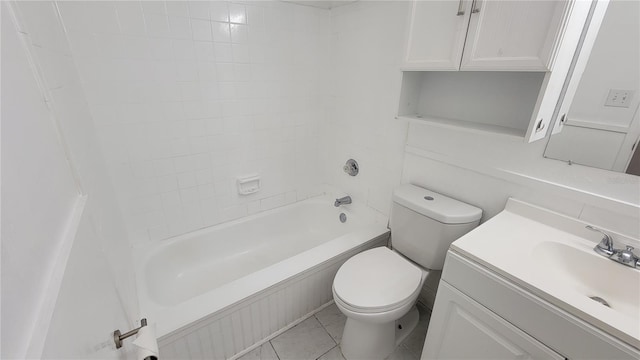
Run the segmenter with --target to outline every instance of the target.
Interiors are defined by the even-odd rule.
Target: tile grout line
[[[323,329],[329,336],[334,342],[336,345],[337,347],[339,344],[333,337],[326,328],[325,326],[319,318],[317,318],[316,314],[313,315],[316,319]]]
[[[280,358],[280,356],[277,352],[275,348],[271,342],[271,340],[268,341],[268,342],[272,349],[278,360],[282,360]]]
[[[318,360],[319,359],[330,352],[334,349],[338,347],[340,345],[336,344],[335,346],[329,349],[329,350],[322,354],[317,358],[314,360]],[[341,355],[342,357],[342,354]]]
[[[320,320],[317,316],[317,313],[313,315],[320,324],[325,331],[334,342],[336,345],[324,353],[322,354],[317,358],[314,360],[317,360],[331,351],[337,347],[339,347],[339,343],[336,340],[329,332],[326,328],[324,324]],[[341,352],[341,349],[340,352],[341,357],[344,357]]]

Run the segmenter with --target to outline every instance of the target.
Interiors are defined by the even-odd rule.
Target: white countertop
[[[613,336],[635,347],[640,349],[640,270],[622,265],[597,254],[592,250],[602,235],[584,229],[586,224],[578,220],[515,200],[510,199],[505,210],[452,244],[451,249],[477,262],[558,307]],[[615,248],[624,248],[623,244],[640,247],[638,240],[621,236],[613,232]],[[598,296],[610,303],[611,309],[593,300],[589,296]]]

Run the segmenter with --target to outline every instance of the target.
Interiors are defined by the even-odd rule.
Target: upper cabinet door
[[[565,11],[569,3],[568,1],[525,0],[521,1],[499,0],[475,0],[472,5],[471,16],[460,70],[507,70],[530,71],[546,71],[551,70],[552,61],[563,23]]]
[[[590,16],[605,11],[608,5],[608,0],[598,0],[593,2],[583,1],[573,1],[567,9],[567,19],[564,23],[564,29],[556,47],[556,53],[550,71],[546,73],[533,113],[528,130],[525,136],[526,142],[533,142],[545,138],[551,125],[553,115],[562,93],[574,56],[579,49],[580,39],[584,29],[588,26],[591,20]]]
[[[446,1],[413,1],[408,36],[405,52],[403,70],[458,70],[466,36],[471,10],[472,0]]]

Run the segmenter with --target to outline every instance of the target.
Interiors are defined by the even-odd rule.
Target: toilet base
[[[400,319],[395,322],[396,326],[395,328],[395,332],[396,346],[403,342],[407,337],[416,327],[419,321],[419,312],[416,306],[413,306],[409,312]]]
[[[417,326],[419,315],[415,304],[408,313],[398,320],[386,323],[377,323],[365,322],[351,318],[347,318],[340,346],[343,355],[347,360],[372,359],[384,359],[390,355],[394,350],[411,332]]]

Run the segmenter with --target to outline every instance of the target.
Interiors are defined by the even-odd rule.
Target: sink
[[[610,311],[618,312],[622,315],[636,318],[640,318],[639,306],[640,302],[640,271],[620,264],[595,253],[592,249],[586,249],[557,242],[545,241],[533,247],[531,256],[537,263],[547,265],[540,268],[538,275],[563,288],[565,292],[572,292],[577,296],[582,296],[584,300],[589,299],[604,307],[598,300],[604,300],[609,306]]]
[[[451,250],[475,261],[557,307],[603,331],[640,350],[640,270],[621,264],[595,253],[593,249],[599,239],[586,229],[584,222],[512,199],[510,199],[505,210],[458,240],[451,245]],[[619,248],[629,245],[640,247],[639,235],[633,238],[614,234],[614,247]]]

